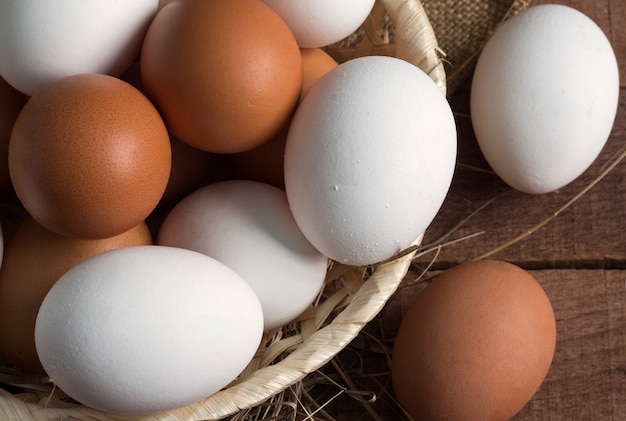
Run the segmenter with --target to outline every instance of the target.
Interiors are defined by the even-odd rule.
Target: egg
[[[297,43],[289,28],[273,10],[259,0],[242,0],[234,2],[230,0],[183,0],[170,2],[161,9],[153,20],[146,34],[141,55],[141,77],[146,92],[162,113],[167,124],[174,136],[196,148],[215,153],[233,153],[245,151],[261,145],[276,135],[288,122],[299,99],[302,83],[302,61]]]
[[[8,166],[8,146],[11,132],[16,119],[21,109],[29,98],[15,89],[0,77],[0,198],[6,199],[14,195],[14,192],[10,177]]]
[[[211,166],[213,155],[204,151],[194,148],[174,137],[170,137],[170,141],[172,156],[172,162],[170,174],[166,188],[159,203],[163,204],[174,203],[193,191],[198,187]]]
[[[548,4],[530,7],[507,21],[498,28],[483,50],[477,63],[471,87],[471,118],[479,146],[492,169],[510,186],[525,193],[540,194],[557,190],[579,177],[597,157],[608,139],[617,111],[619,88],[618,64],[612,47],[602,30],[586,15],[568,6]]]
[[[339,65],[321,78],[304,97],[291,122],[285,148],[285,187],[290,207],[298,226],[311,243],[325,255],[339,262],[352,265],[370,265],[391,257],[414,242],[432,222],[448,192],[455,166],[456,152],[456,126],[450,107],[444,95],[423,71],[405,61],[396,58],[368,56],[351,60]]]
[[[94,240],[83,240],[62,236],[47,229],[29,217],[17,229],[7,244],[4,262],[0,270],[0,354],[18,370],[27,374],[45,374],[35,350],[34,333],[36,316],[45,295],[60,276],[80,262],[94,255],[116,248],[137,245],[147,245],[152,243],[150,232],[143,222],[126,232],[110,238]]]
[[[143,94],[129,84],[111,76],[96,74],[83,74],[68,77],[51,83],[30,98],[17,117],[10,139],[9,154],[9,171],[16,194],[29,213],[45,227],[60,234],[82,238],[106,238],[125,232],[145,219],[160,201],[168,182],[171,166],[171,149],[167,130],[157,110]]]
[[[85,73],[103,73],[118,76],[128,67],[137,56],[147,27],[157,11],[158,0],[111,1],[107,0],[67,0],[51,2],[32,0],[0,2],[0,74],[11,85],[22,92],[31,95],[48,83],[70,75]]]
[[[338,63],[330,55],[320,48],[301,48],[300,50],[302,59],[303,71],[303,84],[301,98],[304,96],[319,79],[331,70],[338,66]]]
[[[556,343],[556,322],[550,301],[540,284],[526,271],[511,263],[495,260],[483,260],[459,264],[438,276],[419,294],[404,316],[396,336],[392,357],[391,373],[394,392],[400,404],[414,420],[481,420],[506,421],[524,407],[542,383],[551,365]]]
[[[222,264],[202,254],[183,249],[159,246],[132,246],[109,251],[92,257],[73,267],[56,282],[43,300],[35,325],[35,340],[37,352],[44,368],[60,389],[86,406],[114,413],[134,415],[169,410],[189,404],[217,391],[235,379],[254,356],[262,337],[262,310],[254,292],[239,276]]]
[[[260,146],[247,151],[228,155],[227,157],[238,179],[244,179],[256,181],[272,185],[279,188],[284,189],[284,159],[285,145],[289,126],[287,125],[273,138]]]
[[[289,209],[285,192],[273,186],[258,182],[245,180],[231,180],[212,184],[196,191],[178,203],[165,219],[159,232],[158,244],[179,247],[203,253],[221,262],[239,274],[254,290],[262,305],[265,330],[271,330],[291,322],[314,302],[323,285],[328,263],[327,258],[313,247],[299,230]]]
[[[262,0],[275,10],[286,22],[294,34],[300,46],[304,48],[312,48],[326,46],[342,40],[355,32],[368,16],[376,0],[343,1],[327,0],[318,0],[314,2],[307,0]]]

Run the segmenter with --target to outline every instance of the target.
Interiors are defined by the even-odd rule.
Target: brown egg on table
[[[302,84],[302,60],[296,40],[286,24],[271,8],[259,0],[211,0],[174,0],[161,9],[154,18],[146,34],[141,54],[141,73],[144,89],[161,112],[171,133],[181,140],[199,149],[217,153],[237,153],[257,147],[273,138],[288,122],[299,100]]]
[[[6,245],[3,264],[0,270],[0,355],[23,373],[40,374],[44,373],[36,353],[34,338],[35,321],[40,306],[46,294],[59,277],[78,263],[97,254],[120,247],[152,244],[152,238],[145,223],[141,223],[122,234],[107,239],[88,240],[66,237],[52,232],[29,217],[20,225]]]
[[[8,167],[8,146],[11,132],[17,116],[28,99],[28,96],[20,92],[8,84],[5,80],[0,77],[0,199],[4,199],[14,194]]]
[[[541,385],[550,367],[555,350],[556,324],[552,306],[541,285],[526,271],[510,263],[494,260],[485,260],[460,264],[438,276],[417,297],[404,316],[397,334],[392,357],[392,378],[394,391],[400,404],[414,420],[508,420],[526,405]]]
[[[82,74],[68,77],[48,85],[30,98],[18,116],[11,135],[9,151],[9,168],[16,194],[27,210],[39,223],[60,234],[82,238],[105,238],[121,234],[145,220],[160,201],[168,182],[171,166],[171,150],[168,132],[157,110],[141,92],[129,84],[111,76],[96,74]]]
[[[238,175],[243,178],[266,183],[284,189],[284,150],[288,129],[288,125],[282,129],[280,133],[269,141],[258,147],[248,151],[228,155]],[[338,66],[337,62],[323,50],[318,48],[302,48],[301,51],[303,71],[303,81],[301,95],[301,99],[309,90],[323,75]]]

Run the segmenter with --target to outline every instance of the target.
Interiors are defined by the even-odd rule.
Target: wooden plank
[[[544,288],[552,303],[557,324],[557,344],[552,366],[543,384],[529,403],[514,419],[522,421],[557,420],[591,420],[622,421],[626,418],[626,270],[569,270],[529,271]],[[356,398],[366,396],[371,392],[378,394],[376,401],[370,404],[371,410],[382,420],[404,420],[400,410],[392,399],[387,357],[381,344],[390,352],[395,334],[403,316],[424,285],[401,288],[377,318],[368,326],[366,335],[362,335],[337,357],[344,370],[351,376],[357,393],[344,392],[327,406],[328,414],[340,420],[375,419]],[[334,392],[341,392],[340,387],[327,384],[310,390],[314,394],[319,389],[326,393],[326,399],[330,399]],[[340,385],[346,385],[333,367],[329,366],[323,370]],[[318,402],[325,402],[320,395]]]

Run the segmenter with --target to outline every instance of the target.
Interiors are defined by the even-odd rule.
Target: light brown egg
[[[9,151],[9,168],[16,194],[29,212],[39,223],[60,234],[82,238],[106,238],[125,232],[145,219],[159,202],[168,182],[171,165],[171,151],[168,132],[157,110],[143,94],[129,84],[111,76],[95,74],[83,74],[69,77],[48,85],[30,98],[18,117],[11,136]]]
[[[46,294],[59,277],[76,264],[92,256],[112,249],[127,246],[152,244],[152,238],[145,223],[141,223],[127,232],[111,238],[95,240],[84,240],[62,236],[47,229],[31,218],[27,218],[17,229],[6,246],[2,267],[0,269],[0,354],[22,372],[32,374],[44,374],[37,355],[34,340],[34,330],[37,313]]]
[[[541,285],[527,272],[512,264],[495,260],[487,260],[461,264],[440,275],[420,293],[405,315],[398,331],[392,357],[392,377],[394,390],[399,402],[414,420],[508,420],[526,405],[542,383],[550,367],[555,350],[556,326],[552,306]]]
[[[5,199],[14,194],[8,167],[8,146],[11,132],[17,116],[28,99],[28,97],[12,87],[3,79],[0,76],[0,199]]]
[[[144,89],[162,113],[168,127],[174,136],[198,149],[219,153],[235,153],[254,148],[274,137],[288,122],[298,102],[302,85],[302,60],[296,40],[286,24],[272,9],[259,0],[181,0],[174,0],[160,10],[147,31],[141,54],[141,72]]]

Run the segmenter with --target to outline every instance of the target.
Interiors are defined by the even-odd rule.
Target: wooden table
[[[449,194],[438,216],[427,232],[424,243],[435,241],[449,232],[448,241],[476,235],[418,259],[399,290],[391,299],[381,313],[352,344],[324,369],[319,381],[326,386],[311,388],[318,402],[331,401],[324,409],[330,416],[340,420],[374,419],[399,420],[404,418],[392,399],[386,351],[390,349],[402,316],[424,283],[412,284],[425,267],[432,265],[429,270],[442,270],[464,261],[490,253],[519,236],[524,237],[489,256],[514,263],[530,271],[543,286],[552,302],[557,322],[558,339],[553,363],[545,381],[530,403],[516,416],[515,420],[626,420],[626,162],[618,165],[583,195],[576,197],[602,175],[607,166],[626,145],[626,5],[623,0],[562,0],[555,2],[572,6],[585,13],[601,26],[611,41],[618,57],[621,79],[619,107],[613,131],[603,151],[594,164],[576,181],[556,192],[543,195],[527,195],[513,191],[489,171],[475,141],[469,116],[469,85],[457,91],[451,99],[459,130],[459,165]],[[459,228],[454,227],[475,211],[479,212]],[[362,403],[376,395],[375,402]],[[536,0],[533,5],[550,1]]]

